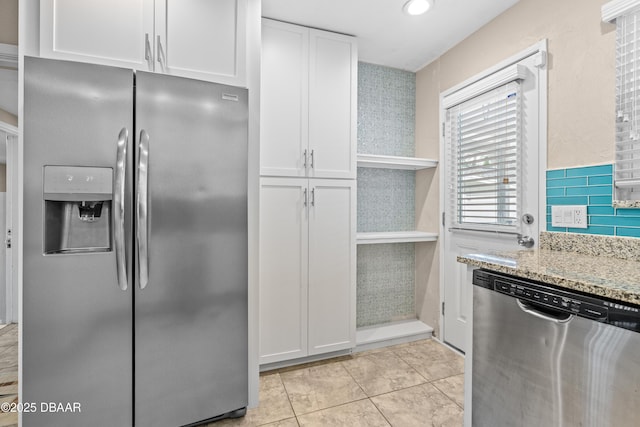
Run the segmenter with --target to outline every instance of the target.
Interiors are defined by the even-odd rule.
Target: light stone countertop
[[[545,249],[530,249],[524,250],[487,252],[479,254],[470,254],[457,257],[458,262],[515,276],[534,280],[565,288],[635,304],[640,304],[640,265],[639,261],[565,251]]]

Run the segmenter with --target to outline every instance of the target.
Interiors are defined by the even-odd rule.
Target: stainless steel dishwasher
[[[622,427],[640,425],[640,306],[617,302],[484,270],[475,270],[473,276],[472,417],[473,427],[544,426]]]

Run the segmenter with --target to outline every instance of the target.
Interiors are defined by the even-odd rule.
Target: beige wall
[[[1,165],[0,163],[0,192],[6,192],[6,164],[2,163]]]
[[[18,45],[18,0],[0,0],[0,43]]]
[[[548,67],[548,91],[547,168],[552,169],[614,162],[615,44],[615,25],[601,23],[601,6],[609,0],[520,0],[517,4],[417,73],[416,84],[416,156],[439,158],[439,94],[543,39],[548,39],[549,60]],[[416,252],[417,308],[419,317],[438,331],[439,319],[439,245],[419,244]],[[419,171],[416,182],[416,217],[419,230],[437,231],[439,226],[439,184],[437,171]]]
[[[0,0],[0,43],[18,45],[18,0]],[[14,115],[4,110],[0,109],[0,121],[16,126],[17,126],[17,117]]]

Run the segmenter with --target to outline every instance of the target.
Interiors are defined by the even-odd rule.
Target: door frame
[[[0,130],[6,133],[7,137],[6,142],[6,177],[7,193],[6,204],[7,208],[6,217],[6,226],[4,231],[0,234],[1,240],[6,238],[6,229],[11,225],[12,235],[12,250],[7,252],[5,261],[7,266],[6,273],[5,294],[6,298],[5,319],[7,323],[13,323],[18,322],[18,276],[17,272],[18,256],[15,250],[17,241],[16,237],[20,218],[19,214],[18,191],[18,139],[19,133],[18,128],[4,122],[0,122]],[[0,242],[1,245],[6,242]]]
[[[446,111],[443,107],[443,98],[504,68],[517,63],[528,57],[540,52],[542,61],[538,78],[538,84],[540,88],[538,103],[539,107],[538,132],[538,154],[539,158],[538,165],[538,218],[540,231],[546,231],[546,191],[539,191],[546,187],[547,151],[547,108],[548,74],[547,60],[548,44],[547,39],[543,39],[533,45],[462,82],[440,93],[439,102],[439,124],[445,123]],[[440,247],[441,254],[439,262],[439,323],[438,332],[440,339],[444,344],[444,320],[443,307],[445,291],[445,241],[447,237],[445,222],[441,220],[439,225]],[[439,162],[441,166],[439,170],[439,202],[441,218],[444,218],[445,209],[447,200],[445,167],[446,157],[446,141],[442,130],[439,136]],[[534,236],[537,242],[540,236]]]

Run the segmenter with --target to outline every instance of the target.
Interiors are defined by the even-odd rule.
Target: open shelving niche
[[[435,160],[424,158],[391,156],[364,154],[357,154],[357,167],[394,169],[407,170],[418,170],[432,168],[436,167],[438,162]],[[365,232],[357,233],[357,244],[374,244],[397,243],[426,242],[435,241],[438,237],[437,233],[433,233],[417,231],[403,231],[399,232]]]
[[[387,324],[358,328],[356,334],[356,351],[363,351],[375,348],[432,337],[433,328],[416,319]],[[408,170],[417,170],[433,168],[439,164],[437,160],[423,158],[362,154],[357,154],[357,167]],[[416,231],[399,231],[395,232],[357,232],[357,245],[372,244],[403,243],[433,242],[437,240],[439,234],[435,233]]]

